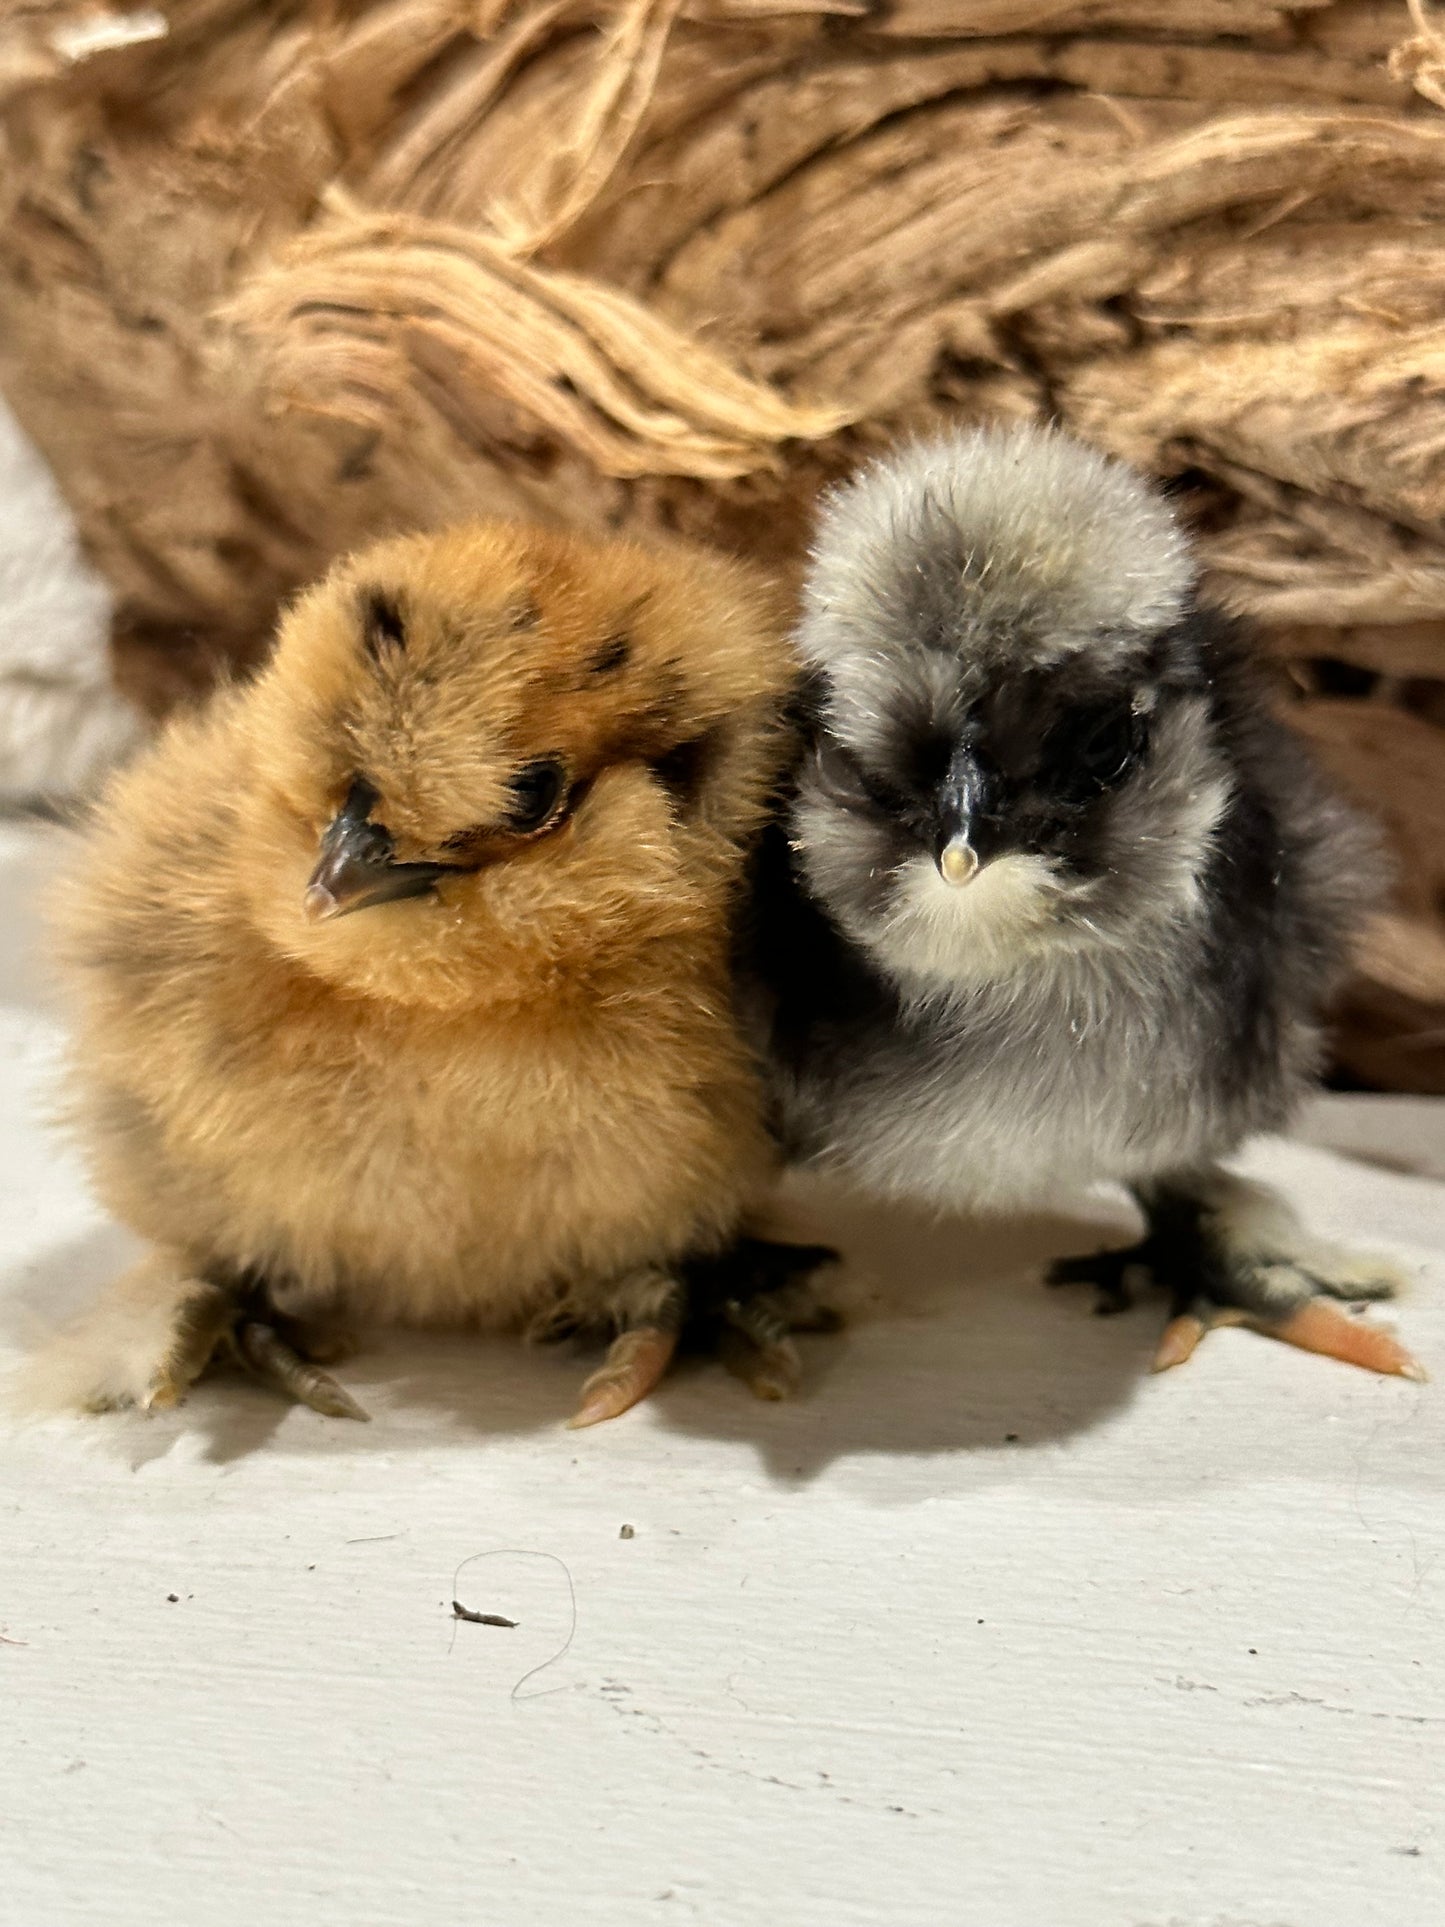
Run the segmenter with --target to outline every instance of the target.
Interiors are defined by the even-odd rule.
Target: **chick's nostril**
[[[937,860],[939,872],[947,883],[955,887],[961,887],[972,881],[979,868],[979,857],[966,837],[959,835],[951,838],[941,851]]]
[[[394,839],[383,825],[367,822],[354,837],[353,846],[358,860],[379,865],[392,861],[395,853]]]

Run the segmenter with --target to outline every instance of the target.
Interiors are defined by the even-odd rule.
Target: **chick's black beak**
[[[977,826],[979,817],[990,805],[990,786],[988,776],[971,750],[961,746],[951,759],[947,774],[934,796],[934,857],[941,877],[953,887],[963,887],[972,881],[980,867]]]
[[[426,894],[451,866],[429,863],[396,863],[393,840],[386,828],[369,820],[369,812],[378,799],[366,784],[354,783],[341,810],[322,836],[318,862],[310,875],[303,898],[303,911],[310,922],[325,920],[388,901]]]

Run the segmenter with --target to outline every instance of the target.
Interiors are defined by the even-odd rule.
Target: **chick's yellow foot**
[[[1307,1292],[1296,1308],[1274,1318],[1205,1299],[1195,1299],[1185,1311],[1176,1311],[1165,1328],[1150,1368],[1157,1373],[1186,1362],[1208,1330],[1224,1325],[1244,1325],[1303,1349],[1383,1374],[1423,1381],[1429,1376],[1410,1352],[1389,1332],[1341,1310],[1339,1306]]]
[[[181,1308],[174,1345],[143,1403],[148,1410],[176,1404],[211,1367],[229,1362],[286,1397],[324,1416],[367,1420],[370,1414],[319,1365],[348,1355],[353,1345],[348,1333],[282,1314],[271,1303],[263,1285],[249,1282],[238,1288],[205,1283]]]
[[[1185,1186],[1160,1187],[1140,1196],[1150,1227],[1145,1239],[1126,1249],[1063,1260],[1052,1268],[1051,1283],[1091,1282],[1100,1290],[1099,1313],[1128,1309],[1133,1284],[1151,1280],[1171,1291],[1173,1309],[1151,1365],[1156,1373],[1186,1362],[1208,1330],[1240,1324],[1300,1348],[1381,1373],[1423,1380],[1426,1371],[1392,1333],[1343,1310],[1394,1297],[1404,1280],[1388,1262],[1312,1239],[1281,1198],[1264,1187],[1222,1172],[1212,1172]]]
[[[278,1312],[257,1280],[208,1277],[179,1251],[157,1247],[114,1281],[84,1316],[58,1332],[28,1364],[18,1389],[22,1404],[36,1411],[100,1412],[131,1407],[154,1412],[175,1406],[214,1364],[230,1360],[313,1409],[332,1415],[365,1418],[365,1412],[312,1361],[338,1355],[336,1336]]]

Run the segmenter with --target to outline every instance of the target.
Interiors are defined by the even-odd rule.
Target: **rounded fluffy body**
[[[1320,1007],[1344,966],[1349,932],[1371,892],[1372,844],[1353,817],[1322,788],[1297,740],[1272,717],[1234,625],[1194,603],[1192,560],[1167,505],[1138,475],[1056,434],[1034,429],[978,432],[903,452],[848,485],[824,510],[799,642],[817,677],[812,747],[802,763],[787,833],[765,852],[757,928],[781,1126],[793,1154],[837,1167],[873,1190],[968,1209],[1008,1208],[1104,1179],[1137,1185],[1209,1167],[1251,1132],[1279,1126],[1318,1068]],[[940,870],[944,837],[966,837],[973,879],[957,887]]]
[[[77,1003],[72,1114],[106,1206],[200,1280],[259,1274],[286,1311],[337,1309],[362,1320],[525,1322],[566,1296],[578,1321],[607,1325],[629,1278],[725,1241],[770,1168],[755,1067],[736,1030],[728,973],[729,928],[743,863],[783,752],[778,714],[793,674],[771,590],[744,568],[693,552],[484,524],[389,542],[342,564],[285,616],[274,658],[255,682],[172,724],[152,752],[112,784],[84,835],[57,905],[61,949]],[[400,861],[452,864],[431,892],[313,921],[302,906],[323,834],[361,781]],[[541,757],[564,771],[567,806],[539,830],[516,827],[518,778]]]

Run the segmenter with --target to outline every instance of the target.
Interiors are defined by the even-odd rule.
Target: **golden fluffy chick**
[[[342,563],[288,612],[266,671],[174,725],[102,798],[57,904],[61,955],[78,997],[72,1116],[102,1200],[154,1250],[38,1358],[31,1389],[50,1407],[158,1406],[175,1400],[220,1346],[319,1409],[365,1416],[315,1363],[325,1325],[398,1321],[605,1332],[615,1340],[573,1423],[611,1416],[643,1396],[667,1368],[691,1260],[709,1277],[773,1170],[754,1069],[733,1021],[728,932],[746,854],[787,746],[780,717],[794,674],[774,593],[744,567],[693,550],[596,542],[512,525],[478,524],[389,541]]]

